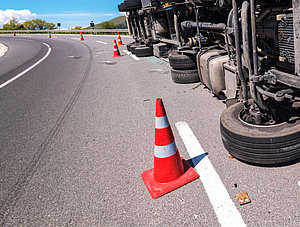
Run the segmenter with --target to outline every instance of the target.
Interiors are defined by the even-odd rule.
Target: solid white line
[[[132,54],[127,50],[123,50],[123,52],[124,52],[134,59],[138,61],[139,60],[141,59],[137,57],[133,54]]]
[[[108,44],[108,43],[100,41],[95,41],[102,44]]]
[[[135,56],[136,55],[131,54],[130,56],[137,61],[141,59]]]
[[[217,216],[219,222],[221,226],[235,227],[235,226],[239,227],[246,226],[243,220],[241,215],[235,206],[228,193],[220,178],[207,156],[206,156],[194,167],[200,176],[200,180],[201,180],[207,194],[214,209]],[[174,125],[176,125],[178,131],[184,143],[191,158],[196,157],[200,155],[205,155],[205,153],[199,142],[186,122],[178,122]]]
[[[48,50],[45,56],[35,63],[26,69],[22,72],[5,82],[0,85],[0,89],[4,87],[12,82],[22,76],[29,71],[38,65],[43,61],[49,56],[51,52],[51,47],[47,44],[45,43],[41,43],[48,47]]]
[[[5,56],[3,55],[7,52],[8,48],[6,45],[0,43],[0,57]]]

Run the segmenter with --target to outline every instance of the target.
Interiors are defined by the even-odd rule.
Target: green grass
[[[126,29],[127,27],[126,19],[125,16],[121,16],[117,17],[108,21],[109,22],[113,23],[115,24],[115,28],[118,29]],[[102,29],[105,27],[101,26],[106,22],[95,24],[95,29]]]

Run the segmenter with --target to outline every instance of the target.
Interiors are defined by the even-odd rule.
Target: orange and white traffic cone
[[[118,34],[118,47],[120,45],[124,45],[122,42],[119,31]]]
[[[172,131],[168,121],[162,100],[160,98],[156,100],[156,111],[155,134],[154,164],[154,168],[143,172],[141,176],[150,194],[153,199],[157,198],[178,188],[198,178],[199,176],[195,170],[182,158],[181,158],[177,149]]]
[[[80,33],[80,40],[83,41],[84,39],[81,31]]]
[[[50,31],[49,34],[49,38],[52,38],[51,35]]]
[[[13,36],[16,36],[16,33],[14,31]]]
[[[120,57],[124,55],[120,55],[120,53],[115,39],[114,41],[114,53],[113,57]]]

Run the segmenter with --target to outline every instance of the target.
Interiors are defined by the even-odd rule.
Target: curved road
[[[28,68],[43,57],[47,53],[48,49],[42,42],[48,43],[51,47],[51,54],[44,61],[24,75],[11,83],[0,89],[1,105],[0,113],[1,149],[1,187],[0,191],[1,213],[5,215],[10,208],[15,202],[27,181],[35,172],[41,159],[60,129],[75,102],[78,98],[86,80],[89,74],[92,58],[92,54],[90,48],[86,45],[79,45],[74,41],[69,42],[40,39],[24,39],[20,38],[14,39],[3,39],[0,40],[10,48],[5,56],[0,59],[1,76],[0,77],[1,84]]]
[[[0,60],[0,85],[19,75],[23,75],[0,89],[0,226],[221,226],[235,226],[223,224],[237,220],[249,226],[299,226],[300,215],[299,205],[300,176],[299,171],[300,163],[276,168],[266,168],[249,165],[228,157],[228,153],[223,146],[220,138],[219,117],[226,105],[215,98],[200,84],[177,85],[172,82],[168,63],[153,57],[136,59],[124,52],[127,46],[120,46],[122,57],[113,58],[113,40],[118,37],[106,36],[84,36],[85,40],[81,42],[78,35],[53,35],[50,40],[47,35],[0,35],[0,43],[5,43],[10,49]],[[155,200],[151,198],[140,176],[142,172],[153,167],[155,99],[159,97],[163,98],[169,120],[181,155],[187,160],[191,158],[187,151],[198,146],[196,142],[188,144],[192,137],[184,131],[177,131],[178,125],[182,127],[187,123],[206,154],[204,158],[198,161],[200,165],[209,159],[211,163],[210,169],[200,173],[200,179]],[[235,195],[242,192],[247,192],[253,202],[240,206]],[[49,51],[47,44],[51,49],[50,55],[26,73],[21,73],[44,58]],[[132,41],[129,37],[122,37],[123,42],[128,43]],[[221,196],[215,193],[223,187],[225,191]],[[228,205],[225,200],[233,203]]]

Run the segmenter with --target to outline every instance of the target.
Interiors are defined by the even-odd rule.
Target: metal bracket
[[[225,28],[225,33],[228,34],[233,34],[234,32],[234,28],[228,27]]]
[[[275,93],[275,100],[279,102],[285,101],[283,100],[289,96],[289,94],[293,94],[295,92],[291,89],[284,89],[286,90],[282,90]]]
[[[256,83],[263,81],[267,81],[270,84],[275,85],[277,83],[277,79],[276,75],[270,72],[266,72],[264,75],[252,76],[252,80],[255,84]]]

